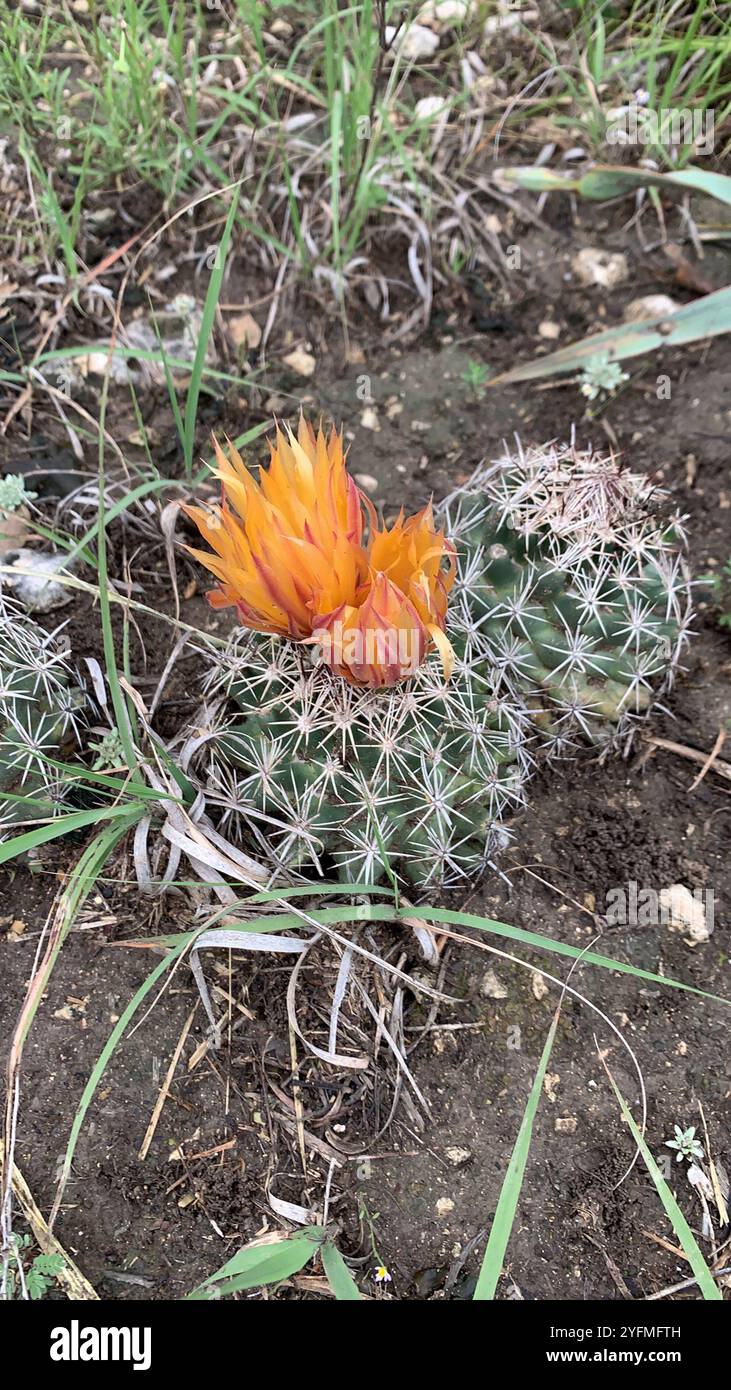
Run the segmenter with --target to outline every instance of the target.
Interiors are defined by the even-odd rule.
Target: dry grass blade
[[[336,1051],[339,1016],[349,979],[352,965],[353,955],[351,948],[346,948],[342,956],[336,982],[331,1009],[329,1027],[328,1050],[332,1056]]]
[[[307,951],[311,943],[297,938],[271,935],[246,931],[233,932],[220,929],[205,932],[196,939],[189,956],[190,964],[199,993],[214,1034],[214,1046],[221,1046],[221,1025],[216,1021],[210,997],[201,966],[199,956],[200,949],[223,948],[230,950],[268,952],[280,954],[300,954]]]
[[[147,1156],[166,1100],[187,1038],[194,1019],[197,1008],[197,1003],[190,1012],[183,1027],[170,1063],[162,1086],[158,1094],[148,1127],[138,1154],[138,1158],[143,1161]]]
[[[703,1125],[709,1170],[714,1197],[719,1215],[719,1221],[722,1228],[728,1227],[729,1222],[729,1214],[726,1199],[721,1189],[718,1172],[711,1153],[710,1142],[704,1108],[702,1102],[698,1100],[699,1111]]]
[[[370,1059],[364,1056],[353,1056],[342,1055],[319,1048],[306,1037],[299,1026],[296,1011],[296,992],[298,976],[307,951],[315,944],[316,938],[308,944],[291,972],[287,992],[287,1005],[288,1017],[291,1030],[309,1051],[323,1061],[335,1066],[358,1070],[367,1069],[370,1065]]]
[[[40,1249],[44,1254],[59,1256],[64,1263],[54,1277],[71,1301],[99,1301],[99,1295],[49,1228],[34,1200],[30,1190],[17,1165],[13,1162],[10,1176],[12,1189],[27,1222]],[[4,1142],[0,1137],[0,1171],[5,1163]]]

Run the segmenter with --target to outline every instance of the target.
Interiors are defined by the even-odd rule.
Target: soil
[[[557,382],[476,392],[465,375],[472,360],[500,370],[552,346],[538,325],[557,323],[562,343],[619,320],[628,299],[651,292],[688,293],[668,285],[667,262],[640,252],[632,233],[621,229],[627,207],[570,211],[557,204],[552,227],[522,239],[523,269],[513,288],[445,286],[428,335],[409,347],[382,349],[376,324],[362,318],[344,345],[338,319],[308,327],[318,355],[318,372],[303,394],[311,407],[346,423],[352,468],[387,514],[449,491],[516,431],[527,443],[565,437],[574,418],[579,442],[613,447],[673,494],[688,520],[695,574],[723,565],[731,552],[731,489],[728,481],[731,387],[722,339],[631,363],[632,381],[592,420],[575,385]],[[320,1205],[328,1162],[312,1156],[304,1180],[295,1152],[271,1123],[269,1078],[292,1096],[282,968],[265,958],[218,978],[246,1010],[231,1037],[190,1069],[205,1023],[197,1010],[148,1155],[138,1155],[162,1081],[197,996],[186,966],[116,1054],[87,1116],[56,1233],[103,1298],[178,1298],[263,1228],[278,1225],[265,1193],[310,1207]],[[540,774],[500,875],[472,887],[468,909],[583,947],[600,935],[603,953],[729,997],[728,789],[712,770],[693,788],[700,765],[640,740],[628,759],[599,764],[587,757]],[[373,1292],[372,1267],[382,1260],[393,1274],[388,1293],[405,1299],[468,1297],[558,995],[526,969],[487,953],[495,938],[475,935],[472,942],[447,945],[441,988],[461,1001],[444,1008],[411,1062],[431,1113],[422,1128],[404,1111],[369,1160],[344,1163],[330,1215],[340,1224],[343,1253],[362,1262],[364,1286]],[[640,1299],[684,1280],[689,1272],[642,1163],[620,1184],[634,1150],[601,1063],[606,1061],[628,1101],[637,1102],[639,1085],[628,1052],[590,1005],[565,1000],[498,1298]],[[145,899],[138,893],[126,847],[95,890],[61,954],[24,1053],[17,1159],[38,1204],[48,1211],[75,1107],[110,1028],[159,956],[114,943],[182,929],[192,918],[187,898]],[[713,1158],[731,1170],[727,1011],[709,999],[582,964],[571,984],[612,1019],[638,1058],[648,1091],[648,1142],[657,1155],[676,1124],[699,1126],[702,1101]],[[731,649],[706,591],[699,589],[697,628],[684,673],[647,732],[707,753],[728,723]],[[7,872],[3,925],[20,917],[26,930],[0,937],[4,1044],[13,1028],[44,917],[83,837],[75,845],[54,843]],[[657,891],[677,883],[715,894],[715,930],[709,941],[695,947],[666,925],[624,926],[604,922],[608,893],[632,882]],[[610,295],[566,282],[568,260],[587,243],[625,251],[630,261],[630,281]],[[72,640],[77,659],[94,651],[89,604],[85,599],[73,611]],[[169,606],[162,546],[150,556],[145,601]],[[308,1072],[304,1100],[308,1115],[327,1112],[328,1068]],[[169,636],[145,625],[147,676],[152,683],[169,651]],[[167,690],[169,722],[189,692],[195,669],[182,663]],[[354,1086],[345,1131],[348,1138],[368,1134],[368,1107]],[[672,1172],[675,1190],[695,1229],[701,1210],[680,1167]],[[703,272],[720,285],[730,278],[722,252],[709,253]],[[564,960],[525,949],[520,956],[564,978]],[[316,1279],[288,1285],[278,1297],[320,1298]],[[200,622],[205,610],[198,595],[182,602],[182,617]],[[491,969],[499,980],[499,999],[483,991]],[[181,558],[181,591],[194,570]],[[298,389],[283,373],[274,389]]]

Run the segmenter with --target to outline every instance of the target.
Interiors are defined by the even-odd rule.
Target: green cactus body
[[[58,759],[65,745],[75,738],[83,697],[75,682],[54,634],[45,633],[20,607],[0,597],[0,839],[15,823],[51,816],[63,805],[64,800],[58,777],[48,765],[48,759]]]
[[[410,680],[388,690],[360,690],[311,662],[307,649],[293,642],[238,631],[223,656],[215,654],[207,687],[209,732],[198,741],[195,767],[207,787],[207,802],[220,807],[221,827],[267,856],[275,877],[279,871],[336,870],[343,881],[377,881],[396,872],[425,891],[471,879],[494,860],[511,836],[506,821],[523,802],[537,747],[561,756],[586,740],[607,748],[624,737],[672,677],[687,634],[689,585],[680,550],[680,521],[657,521],[654,498],[645,480],[622,472],[614,460],[548,447],[483,467],[441,506],[439,520],[458,547],[458,580],[450,599],[447,633],[457,655],[453,676],[445,682],[435,653]]]
[[[227,830],[244,831],[266,852],[274,868],[322,870],[328,858],[343,881],[377,881],[392,871],[392,865],[421,888],[454,882],[478,871],[508,840],[503,820],[523,801],[523,787],[530,764],[527,711],[511,698],[493,669],[483,667],[483,649],[469,642],[456,621],[449,631],[458,657],[451,680],[446,684],[435,656],[407,683],[387,690],[361,690],[311,663],[305,648],[252,634],[235,637],[226,656],[216,664],[210,689],[225,692],[229,714],[224,725],[202,745],[199,757],[208,759],[209,803],[219,800]]]
[[[446,500],[442,519],[461,551],[461,598],[515,690],[526,699],[536,726],[559,753],[577,738],[610,746],[626,735],[673,677],[687,638],[690,619],[690,585],[682,551],[681,519],[659,520],[657,510],[663,501],[640,476],[622,472],[615,461],[568,448],[531,450],[480,469],[466,487]]]

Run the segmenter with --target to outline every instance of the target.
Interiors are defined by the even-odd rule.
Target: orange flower
[[[323,663],[354,683],[373,687],[390,686],[413,674],[422,663],[429,645],[429,635],[414,605],[384,573],[375,571],[364,589],[362,601],[358,606],[343,604],[332,613],[321,618],[315,637]]]
[[[208,509],[192,506],[184,508],[215,552],[190,551],[218,578],[219,586],[207,595],[214,607],[235,606],[243,626],[319,644],[322,659],[349,681],[370,686],[391,685],[416,671],[433,642],[438,647],[447,677],[451,670],[452,652],[444,632],[448,595],[455,576],[454,548],[434,526],[431,504],[405,521],[403,511],[391,529],[378,529],[372,504],[364,498],[346,471],[341,437],[333,430],[328,440],[301,418],[297,437],[277,431],[268,469],[261,469],[257,485],[233,445],[227,456],[215,440],[217,472],[223,491],[221,505]],[[370,517],[370,542],[364,546],[364,506]]]
[[[375,530],[371,540],[369,558],[371,569],[386,576],[413,606],[425,631],[439,650],[446,676],[450,676],[453,663],[453,652],[444,633],[449,593],[456,575],[456,553],[453,545],[442,532],[435,532],[432,505],[430,501],[421,511],[405,520],[403,510],[390,530]],[[444,570],[441,564],[446,557],[448,569]]]
[[[310,637],[317,614],[329,610],[352,595],[365,578],[367,570],[362,544],[363,518],[358,489],[345,470],[342,440],[333,430],[328,441],[301,419],[297,440],[289,430],[286,440],[278,429],[268,470],[262,469],[258,486],[235,448],[230,445],[228,458],[214,439],[218,475],[224,491],[221,505],[208,511],[198,507],[185,508],[217,555],[191,551],[221,582],[207,597],[217,609],[235,605],[243,626],[300,639]]]

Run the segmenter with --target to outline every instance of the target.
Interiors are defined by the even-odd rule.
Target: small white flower
[[[377,1267],[374,1272],[374,1279],[376,1283],[383,1284],[389,1283],[393,1280],[388,1268],[382,1265]]]

